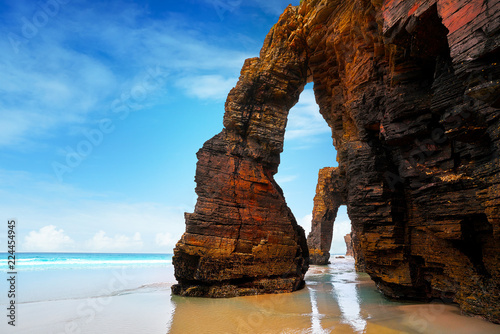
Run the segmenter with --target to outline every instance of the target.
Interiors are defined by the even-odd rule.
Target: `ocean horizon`
[[[171,264],[173,254],[153,253],[101,253],[79,252],[16,252],[16,269],[18,272],[35,270],[64,269],[73,269],[112,268],[124,266],[130,267],[158,266]],[[8,271],[7,262],[8,253],[0,253],[0,266],[4,271]]]

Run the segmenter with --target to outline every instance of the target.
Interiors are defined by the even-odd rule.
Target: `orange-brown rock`
[[[352,240],[351,233],[344,235],[344,240],[346,244],[346,254],[344,255],[354,257],[354,254]]]
[[[290,291],[301,287],[307,266],[308,250],[302,229],[298,227],[273,176],[277,171],[288,111],[293,106],[307,81],[312,81],[320,112],[332,130],[333,143],[338,152],[338,174],[343,176],[345,184],[343,192],[352,224],[356,260],[363,259],[365,270],[385,294],[395,298],[442,299],[457,302],[464,311],[500,323],[500,93],[500,2],[484,0],[329,0],[304,0],[299,7],[288,7],[266,38],[260,56],[246,61],[237,85],[228,95],[223,131],[207,142],[199,152],[196,176],[198,200],[194,213],[186,215],[186,232],[176,247],[173,260],[179,284],[172,289],[181,295],[231,296],[242,294]]]
[[[198,199],[194,213],[186,214],[186,232],[176,246],[173,259],[176,278],[180,284],[173,286],[173,293],[188,296],[226,297],[251,294],[289,292],[304,287],[303,277],[308,268],[308,252],[304,231],[297,223],[286,203],[282,191],[273,178],[277,170],[282,149],[288,111],[296,102],[306,82],[307,68],[305,45],[296,32],[301,23],[295,9],[289,9],[282,17],[283,25],[277,25],[266,40],[260,58],[248,59],[244,64],[238,84],[230,92],[225,106],[224,131],[207,141],[198,153],[196,177]]]

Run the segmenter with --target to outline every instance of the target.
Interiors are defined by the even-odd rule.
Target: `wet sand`
[[[227,299],[186,298],[170,295],[170,286],[174,282],[172,268],[131,270],[126,268],[121,271],[83,272],[75,271],[64,273],[65,278],[54,278],[55,286],[47,276],[38,286],[44,289],[56,289],[51,292],[40,293],[30,301],[26,296],[19,306],[17,326],[13,328],[6,325],[6,320],[0,326],[0,333],[34,333],[38,334],[87,333],[124,334],[129,333],[214,334],[237,333],[310,333],[314,334],[331,333],[448,333],[458,334],[481,333],[500,333],[500,327],[480,319],[461,315],[458,307],[451,305],[403,303],[389,301],[377,292],[374,284],[366,274],[355,273],[352,259],[334,259],[331,266],[312,266],[306,277],[307,285],[305,289],[289,294],[242,297]],[[110,292],[112,284],[118,289]],[[26,275],[25,280],[35,279]],[[2,298],[2,310],[6,306]],[[114,280],[121,275],[122,280]]]
[[[354,270],[352,259],[334,259],[333,264],[329,266],[312,266],[306,277],[307,285],[305,289],[291,294],[255,296],[221,300],[213,299],[182,298],[173,295],[174,312],[169,329],[171,334],[190,333],[307,333],[315,334],[334,333],[451,333],[455,334],[486,333],[500,333],[500,326],[489,323],[483,320],[460,315],[458,307],[452,305],[403,303],[390,301],[382,296],[376,289],[374,284],[366,274],[357,274]]]

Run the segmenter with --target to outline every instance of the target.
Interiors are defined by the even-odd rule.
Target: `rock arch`
[[[175,274],[179,284],[174,287],[174,293],[183,295],[221,297],[261,293],[273,293],[297,290],[304,285],[303,277],[308,268],[308,251],[304,232],[287,206],[281,189],[274,179],[279,163],[279,155],[282,151],[288,111],[297,101],[307,81],[307,50],[304,37],[298,29],[301,25],[296,8],[289,7],[266,39],[260,57],[246,60],[238,83],[230,92],[225,105],[224,128],[221,133],[206,142],[197,154],[198,160],[196,175],[198,201],[193,214],[186,214],[186,232],[176,246],[174,260]]]
[[[332,129],[333,143],[338,153],[339,168],[329,172],[342,183],[339,200],[346,203],[357,240],[356,247],[364,258],[366,271],[385,294],[395,298],[442,298],[457,301],[464,311],[481,315],[493,321],[500,322],[500,231],[500,159],[499,65],[494,60],[500,57],[500,12],[497,2],[474,0],[465,3],[448,1],[306,0],[298,7],[288,7],[267,36],[259,56],[245,61],[238,84],[230,91],[225,107],[224,130],[204,144],[198,153],[196,177],[198,200],[194,213],[186,214],[186,231],[174,249],[175,276],[179,283],[172,288],[174,293],[187,296],[227,297],[241,295],[292,291],[301,288],[308,267],[309,253],[304,233],[287,206],[281,189],[273,177],[278,167],[288,112],[296,102],[307,81],[313,81],[316,99],[323,117]],[[326,211],[334,212],[336,203],[330,203]]]
[[[329,253],[332,242],[334,224],[339,206],[347,204],[347,194],[345,182],[345,176],[341,175],[339,169],[334,167],[325,167],[320,170],[318,174],[318,182],[314,199],[314,206],[312,218],[311,231],[307,239],[309,250],[309,258],[311,264],[325,265],[329,263],[330,253]]]

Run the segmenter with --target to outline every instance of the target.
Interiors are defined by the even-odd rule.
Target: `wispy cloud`
[[[299,102],[290,110],[285,137],[286,140],[294,140],[299,139],[302,141],[306,140],[310,141],[314,141],[316,136],[331,133],[331,130],[319,112],[319,108],[316,103],[312,89],[306,89],[301,94]]]
[[[221,20],[223,20],[228,15],[235,13],[244,13],[245,8],[252,7],[256,7],[266,13],[274,15],[280,15],[287,6],[292,2],[296,5],[298,5],[300,1],[280,0],[256,0],[252,1],[234,0],[202,0],[211,5]]]
[[[173,248],[179,239],[179,237],[174,237],[171,233],[165,232],[167,233],[157,233],[155,237],[155,241],[158,246],[163,247],[168,247]]]
[[[276,182],[281,185],[282,184],[294,181],[295,180],[298,178],[298,175],[283,175],[277,174],[275,177]]]
[[[338,221],[337,219],[334,224],[334,230],[333,241],[336,241],[340,243],[344,243],[344,237],[345,235],[350,233],[351,231],[351,222],[347,220]]]
[[[168,94],[168,85],[182,79],[181,88],[189,95],[204,99],[219,99],[228,93],[243,62],[249,55],[233,50],[222,44],[215,44],[200,31],[189,27],[185,21],[173,14],[162,20],[147,17],[145,9],[129,4],[116,5],[111,9],[102,7],[112,4],[97,4],[92,7],[82,7],[72,2],[60,9],[57,15],[38,31],[37,35],[19,46],[19,51],[15,51],[8,39],[0,39],[0,48],[4,50],[0,64],[0,72],[3,78],[0,82],[0,110],[0,147],[22,147],[30,143],[34,146],[39,139],[55,136],[54,130],[70,133],[76,127],[83,127],[110,112],[112,102],[140,82],[147,69],[160,67],[171,76],[159,93]],[[27,2],[16,6],[15,12],[1,14],[0,34],[7,35],[13,32],[22,36],[23,17],[38,8],[34,3]]]
[[[256,6],[262,8],[265,12],[276,15],[280,15],[283,11],[289,4],[298,5],[300,1],[284,0],[254,0]]]
[[[178,82],[178,86],[186,90],[188,95],[196,97],[200,99],[204,99],[225,100],[229,92],[236,84],[238,78],[226,78],[220,75],[204,75],[202,76],[194,76],[185,78],[181,78]]]
[[[39,59],[38,54],[25,54],[15,55],[20,58],[15,62],[0,61],[0,70],[5,78],[0,81],[0,92],[2,96],[0,107],[3,111],[0,115],[0,146],[12,145],[30,136],[36,136],[49,133],[49,129],[71,123],[81,123],[85,118],[87,114],[95,110],[104,97],[109,88],[116,86],[116,79],[110,71],[97,62],[77,54],[71,55],[61,50],[43,47],[40,53],[46,55],[44,60]],[[68,64],[55,70],[51,63]]]
[[[311,230],[312,214],[313,213],[309,214],[308,214],[299,219],[298,220],[299,225],[303,227],[305,231],[307,237]]]
[[[86,249],[93,251],[100,251],[98,252],[107,251],[127,251],[125,252],[140,251],[143,246],[141,235],[138,231],[131,237],[121,234],[117,234],[112,237],[108,237],[105,232],[101,230],[93,236],[94,237],[86,242]]]
[[[346,251],[346,244],[344,238],[345,235],[351,233],[351,222],[348,220],[340,220],[340,209],[339,211],[339,215],[336,220],[334,224],[333,239],[332,238],[331,253],[334,254],[344,254]]]

